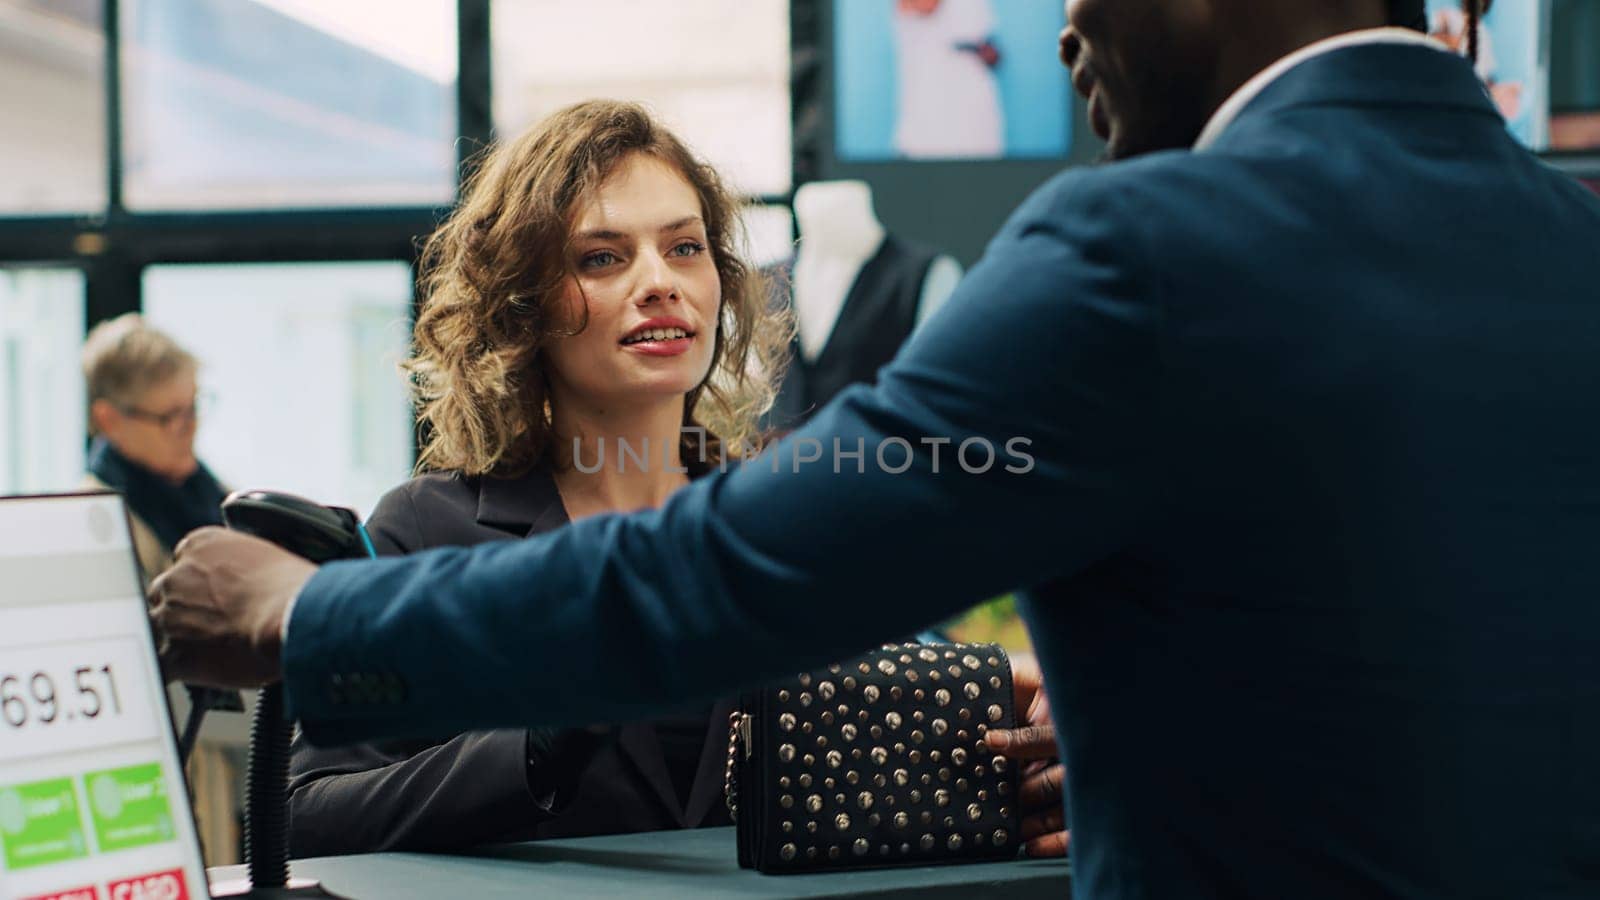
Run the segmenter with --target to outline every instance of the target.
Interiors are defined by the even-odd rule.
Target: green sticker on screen
[[[62,778],[0,788],[0,843],[4,850],[5,867],[12,871],[84,857],[87,851],[71,780]]]
[[[84,780],[93,816],[96,836],[102,853],[170,841],[175,835],[164,775],[159,764],[152,763],[87,774]]]

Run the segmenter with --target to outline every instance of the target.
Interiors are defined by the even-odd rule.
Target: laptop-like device
[[[0,900],[197,900],[208,897],[206,877],[123,500],[114,493],[0,498]]]

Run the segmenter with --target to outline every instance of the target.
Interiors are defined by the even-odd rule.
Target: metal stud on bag
[[[988,755],[983,736],[988,729],[1014,726],[1009,666],[1000,648],[988,645],[888,645],[862,657],[792,678],[745,700],[745,709],[731,716],[725,792],[730,814],[739,822],[740,862],[768,872],[810,871],[829,868],[1003,858],[1016,853],[1011,837],[1020,824],[1011,805],[1002,805],[1015,788],[1018,771],[1002,757]],[[924,692],[917,680],[933,681]]]

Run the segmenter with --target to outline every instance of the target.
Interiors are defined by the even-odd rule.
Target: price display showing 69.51
[[[75,694],[60,692],[52,673],[39,671],[20,676],[0,672],[0,717],[10,727],[21,728],[33,723],[41,726],[70,721],[79,715],[91,720],[103,714],[120,715],[122,711],[114,670],[107,662],[97,667],[92,664],[75,667],[72,673]]]
[[[0,666],[0,760],[151,738],[151,723],[159,721],[150,711],[150,682],[152,678],[133,638],[7,648]]]

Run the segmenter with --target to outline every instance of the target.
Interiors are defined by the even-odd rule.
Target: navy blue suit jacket
[[[293,709],[314,741],[350,741],[399,732],[624,719],[830,660],[1008,589],[1026,588],[1025,614],[1044,665],[1069,771],[1077,897],[1595,897],[1600,877],[1600,201],[1514,143],[1463,61],[1424,47],[1354,46],[1307,61],[1268,86],[1211,148],[1062,173],[1021,205],[946,307],[924,325],[873,387],[847,390],[769,457],[689,486],[653,513],[593,518],[527,542],[322,568],[302,593],[290,623],[284,661]]]

